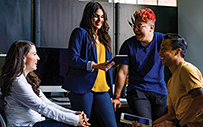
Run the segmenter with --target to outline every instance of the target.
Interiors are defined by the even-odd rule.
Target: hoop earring
[[[27,61],[23,60],[24,63],[23,70],[25,70],[27,66],[26,67],[26,62]]]

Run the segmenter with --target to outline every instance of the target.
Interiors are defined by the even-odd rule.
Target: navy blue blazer
[[[62,89],[63,88],[70,91],[75,93],[82,94],[89,92],[92,88],[95,82],[97,75],[98,71],[96,70],[92,71],[87,71],[87,65],[88,61],[93,61],[98,64],[97,57],[96,46],[93,44],[91,45],[92,40],[88,37],[88,35],[87,31],[83,28],[79,27],[79,28],[74,29],[71,35],[69,42],[68,54],[67,54],[69,70],[68,70],[66,79],[62,85]],[[107,84],[108,84],[112,91],[113,77],[112,72],[112,68],[110,68],[106,73]],[[106,52],[106,59],[109,60],[112,58],[112,53],[108,51],[106,47],[105,46]]]

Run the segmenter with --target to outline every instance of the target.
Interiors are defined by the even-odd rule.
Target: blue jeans
[[[75,126],[68,125],[64,123],[59,122],[51,119],[46,119],[46,120],[39,122],[36,123],[32,126],[35,127],[73,127]]]
[[[78,111],[84,111],[86,114],[88,118],[90,118],[91,127],[95,126],[98,127],[117,127],[115,115],[112,103],[108,92],[89,92],[85,94],[76,94],[71,92],[71,93],[68,94],[71,102],[71,106],[73,110]],[[93,124],[97,123],[96,124],[96,125]]]
[[[127,93],[127,100],[129,105],[131,109],[133,114],[136,115],[152,119],[153,121],[157,119],[167,113],[167,95],[163,95],[148,91],[142,91],[137,89],[133,89]]]

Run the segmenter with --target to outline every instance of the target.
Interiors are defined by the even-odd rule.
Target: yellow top
[[[183,61],[178,66],[171,78],[168,82],[167,86],[168,96],[168,101],[167,105],[173,107],[177,116],[178,116],[178,119],[181,119],[183,117],[190,106],[193,100],[193,99],[190,94],[188,94],[189,91],[196,88],[203,88],[203,81],[201,73],[196,67],[191,64],[187,62]],[[203,127],[203,110],[202,108],[198,115],[188,123],[188,127]]]
[[[105,92],[109,90],[110,89],[106,81],[106,72],[102,70],[98,69],[98,72],[96,80],[94,85],[92,89],[92,91],[97,92]],[[98,44],[96,42],[97,56],[98,63],[102,63],[106,62],[106,52],[105,47],[102,43]]]

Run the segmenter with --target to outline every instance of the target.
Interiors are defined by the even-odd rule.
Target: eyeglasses
[[[133,25],[134,30],[135,28],[140,30],[142,27],[147,26],[145,25],[140,24],[138,25]]]

